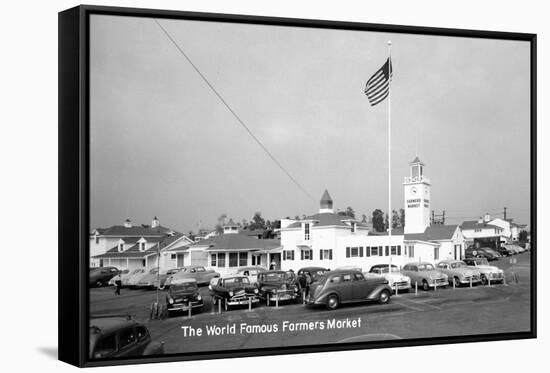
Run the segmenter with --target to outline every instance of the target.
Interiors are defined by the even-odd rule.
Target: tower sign
[[[410,175],[404,178],[405,220],[405,233],[423,233],[430,224],[430,189],[431,187],[430,180],[424,176],[424,163],[417,157],[410,163]]]

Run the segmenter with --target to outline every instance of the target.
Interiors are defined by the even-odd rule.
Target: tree
[[[190,230],[187,235],[189,239],[191,239],[193,242],[195,239],[195,235],[193,231],[191,230]]]
[[[227,215],[226,213],[221,213],[217,220],[218,222],[219,223],[215,226],[215,230],[218,234],[222,234],[223,232],[223,227],[226,223]]]
[[[362,221],[360,222],[364,223],[368,223],[367,220],[367,216],[364,214],[362,214]]]
[[[261,213],[261,212],[257,211],[254,215],[251,222],[250,221],[249,228],[250,230],[261,229],[266,229],[266,223],[264,219],[262,218]]]
[[[403,227],[405,226],[405,211],[402,207],[399,211],[399,214],[400,226]]]
[[[395,210],[393,210],[392,213],[392,229],[394,229],[400,226],[400,220],[398,212]]]
[[[528,232],[526,230],[522,230],[519,232],[518,239],[521,242],[527,242]]]
[[[379,209],[375,209],[372,213],[372,219],[373,229],[377,232],[382,232],[385,230],[384,219],[384,213]]]
[[[346,215],[353,219],[355,219],[355,212],[353,208],[349,206],[346,209]]]

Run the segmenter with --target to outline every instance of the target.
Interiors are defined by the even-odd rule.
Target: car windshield
[[[285,273],[279,272],[275,272],[277,273],[267,273],[263,275],[263,280],[269,282],[284,281],[286,278],[287,277]]]
[[[316,278],[324,275],[327,271],[328,270],[315,270],[317,271],[312,271],[311,275],[312,275],[313,278]]]
[[[191,283],[185,283],[172,285],[170,288],[170,291],[173,292],[188,291],[197,289],[197,284],[193,282],[189,282]]]
[[[421,271],[427,271],[434,270],[434,266],[431,264],[427,263],[425,264],[419,264],[418,266],[418,270]]]
[[[386,265],[385,267],[380,267],[380,273],[389,273],[389,269]],[[399,272],[399,269],[397,267],[393,266],[391,268],[391,272],[394,273],[395,273]]]
[[[460,268],[468,266],[465,264],[467,263],[465,263],[461,261],[462,262],[455,262],[451,264],[451,267],[454,268]]]
[[[476,265],[488,265],[488,262],[486,258],[480,258],[475,260]]]
[[[242,285],[247,285],[251,283],[247,277],[231,277],[233,278],[228,278],[224,280],[224,284],[225,286]]]

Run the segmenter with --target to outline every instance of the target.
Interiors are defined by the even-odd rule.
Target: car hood
[[[480,274],[476,270],[469,268],[457,268],[451,270],[452,272],[460,274],[464,276],[472,276]]]
[[[479,270],[489,271],[494,272],[502,272],[502,270],[495,266],[487,265],[482,265],[474,267]]]
[[[382,277],[391,282],[397,282],[410,281],[410,277],[407,276],[400,273],[388,273],[380,275],[382,276]]]
[[[253,293],[256,288],[253,286],[232,286],[230,287],[226,287],[227,292],[228,291],[232,291],[235,295],[241,292]]]
[[[168,292],[168,295],[173,298],[177,298],[194,296],[199,292],[195,289],[192,289],[190,290],[172,291]]]

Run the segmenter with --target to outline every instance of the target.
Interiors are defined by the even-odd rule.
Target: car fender
[[[387,284],[380,284],[368,295],[367,299],[372,300],[377,300],[379,297],[381,292],[385,290],[387,290],[390,294],[391,297],[392,290],[391,287]]]
[[[333,295],[337,295],[339,302],[341,298],[339,293],[336,291],[328,291],[330,292],[325,292],[323,293],[319,296],[314,299],[314,302],[317,303],[326,303],[327,300],[329,296]]]
[[[147,346],[143,352],[143,355],[160,355],[164,353],[164,342],[152,342],[147,345]]]

